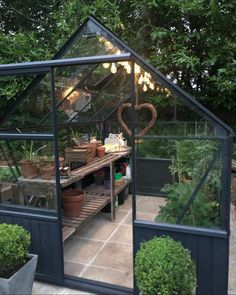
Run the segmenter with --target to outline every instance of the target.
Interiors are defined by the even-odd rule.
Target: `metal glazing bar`
[[[136,151],[135,141],[136,121],[136,116],[135,107],[136,103],[135,90],[135,78],[134,67],[134,63],[132,60],[131,67],[130,81],[131,107],[131,176],[132,180],[131,184],[132,190],[132,217],[133,223],[136,218],[136,154],[135,149]]]
[[[205,172],[201,178],[199,182],[196,186],[191,196],[184,206],[183,205],[183,209],[179,217],[177,218],[176,223],[179,224],[180,224],[184,216],[189,208],[189,206],[193,203],[195,198],[196,198],[197,194],[198,193],[200,189],[203,184],[216,161],[219,156],[219,148],[218,151],[215,153],[214,158],[213,158]]]
[[[59,165],[59,160],[58,145],[57,118],[57,112],[55,94],[55,85],[54,68],[51,68],[50,77],[51,95],[52,117],[52,127],[54,138],[54,158],[55,170],[56,190],[57,208],[58,222],[58,226],[61,227],[62,223],[61,202],[61,188],[60,184]],[[63,245],[63,241],[62,230],[59,230],[58,233],[59,244],[60,254],[59,262],[61,275],[62,277],[64,273]]]
[[[228,138],[224,136],[173,136],[164,136],[166,135],[161,136],[149,135],[151,136],[146,135],[139,138],[147,141],[158,140],[214,140],[212,141],[218,140],[216,141],[226,139]]]
[[[0,76],[9,75],[11,71],[13,75],[16,71],[18,74],[20,70],[24,71],[26,74],[28,69],[29,73],[32,73],[32,69],[38,69],[35,72],[47,69],[51,67],[71,66],[76,65],[101,64],[100,63],[110,62],[127,61],[131,60],[131,54],[129,53],[122,53],[118,55],[104,55],[96,56],[82,57],[62,59],[42,61],[30,62],[20,63],[8,64],[0,65]]]
[[[51,134],[38,134],[32,133],[32,134],[14,133],[0,133],[0,139],[7,139],[24,140],[53,140],[54,136]]]

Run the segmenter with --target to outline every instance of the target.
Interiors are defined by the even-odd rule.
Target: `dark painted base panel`
[[[151,239],[155,236],[159,236],[168,235],[174,239],[181,242],[185,248],[188,248],[191,252],[191,254],[197,265],[197,278],[198,282],[197,295],[226,295],[228,288],[228,249],[229,245],[227,233],[220,231],[210,231],[198,229],[198,230],[194,228],[191,230],[181,227],[155,224],[149,225],[147,223],[135,222],[134,228],[135,246],[135,254],[142,241]],[[134,294],[138,294],[137,289]]]

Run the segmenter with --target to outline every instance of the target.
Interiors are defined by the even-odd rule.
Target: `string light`
[[[130,74],[131,72],[131,66],[129,64],[128,62],[125,68],[127,73]]]
[[[115,63],[112,63],[111,67],[111,71],[114,75],[117,71],[117,67],[116,69]]]
[[[147,85],[148,84],[144,84],[143,87],[143,91],[146,92],[148,90]]]
[[[153,83],[150,82],[149,86],[151,90],[155,90],[153,89],[155,88]]]
[[[109,63],[103,63],[103,67],[106,69],[108,69],[110,65]]]
[[[143,75],[141,75],[138,80],[138,84],[141,85],[143,82]]]
[[[160,87],[158,85],[156,89],[157,91],[158,93],[160,91]]]

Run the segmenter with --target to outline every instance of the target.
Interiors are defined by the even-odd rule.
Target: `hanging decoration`
[[[146,127],[140,131],[139,132],[139,133],[134,136],[136,137],[140,137],[142,136],[149,130],[153,127],[157,119],[157,111],[154,105],[150,103],[142,103],[140,104],[136,104],[135,106],[135,110],[138,111],[147,110],[151,112],[151,119],[148,123]],[[131,109],[131,103],[123,103],[118,109],[117,114],[117,118],[120,125],[123,130],[130,136],[131,136],[131,131],[130,129],[124,121],[122,115],[123,111],[127,109]]]

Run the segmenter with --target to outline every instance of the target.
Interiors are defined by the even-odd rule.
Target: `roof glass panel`
[[[83,57],[88,56],[94,56],[112,54],[117,54],[127,52],[124,47],[119,44],[110,36],[92,21],[88,20],[78,31],[68,45],[63,56],[63,58]]]
[[[76,66],[57,68],[55,72],[56,92],[56,96],[58,108],[58,117],[59,123],[67,123],[86,122],[101,121],[106,119],[111,113],[116,112],[117,107],[126,101],[130,98],[130,76],[119,63],[110,63],[106,64],[96,64],[85,66]]]

